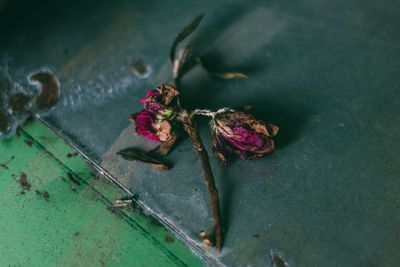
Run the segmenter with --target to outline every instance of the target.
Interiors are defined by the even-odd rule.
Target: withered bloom
[[[255,159],[275,150],[274,142],[271,138],[277,134],[279,128],[272,124],[268,124],[260,120],[255,119],[252,115],[242,112],[229,109],[222,109],[215,114],[212,121],[212,129],[213,139],[212,141],[214,154],[221,159],[224,165],[226,162],[226,155],[233,152],[244,159]]]
[[[155,90],[151,90],[147,92],[147,94],[145,98],[141,100],[141,102],[146,111],[159,115],[160,115],[164,118],[171,118],[177,106],[176,101],[176,97],[180,94],[173,85],[163,84]]]
[[[132,114],[130,120],[132,122],[136,125],[136,132],[152,140],[157,141],[165,141],[171,138],[172,134],[171,130],[172,130],[171,124],[166,120],[158,119],[156,115],[149,112],[144,109],[143,111]]]

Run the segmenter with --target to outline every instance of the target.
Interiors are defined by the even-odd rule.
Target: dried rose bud
[[[226,162],[226,155],[232,152],[237,154],[244,159],[255,159],[275,150],[274,141],[269,137],[274,137],[277,133],[279,128],[272,124],[267,124],[260,120],[255,119],[252,115],[243,112],[235,111],[231,109],[222,109],[216,113],[212,120],[213,140],[213,150],[215,155],[221,159],[224,165]]]
[[[180,94],[174,86],[163,84],[155,90],[151,90],[147,92],[147,94],[145,98],[141,100],[142,105],[148,112],[156,114],[161,115],[165,118],[170,118],[173,114],[176,107],[176,96]]]
[[[166,120],[159,119],[153,114],[147,111],[143,110],[143,111],[132,114],[130,119],[136,126],[136,132],[152,140],[157,141],[166,141],[171,138],[173,134],[171,133],[172,128],[171,124]]]

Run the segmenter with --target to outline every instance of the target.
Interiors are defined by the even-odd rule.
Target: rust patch
[[[9,117],[10,116],[6,116],[8,115],[2,111],[0,111],[0,132],[5,132],[9,129],[11,125],[11,121]]]
[[[80,234],[80,232],[77,232],[73,235],[76,237],[78,237]]]
[[[14,156],[12,156],[9,160],[4,163],[1,164],[0,162],[0,167],[5,168],[3,169],[9,170],[8,166],[6,165],[9,163],[16,157]]]
[[[74,178],[72,174],[68,172],[67,175],[70,181],[79,186],[80,186],[80,182]]]
[[[106,210],[108,210],[112,213],[116,215],[120,218],[122,218],[123,213],[121,209],[122,208],[111,206],[106,208],[108,209]]]
[[[258,239],[260,237],[258,236],[260,235],[256,234],[252,236],[254,239]]]
[[[41,91],[40,92],[36,99],[36,104],[38,109],[42,110],[46,110],[51,108],[55,106],[59,99],[60,91],[59,82],[55,75],[48,71],[41,71],[34,74],[29,78],[33,83],[37,84]]]
[[[24,141],[29,147],[33,147],[32,146],[34,142],[35,141],[29,140],[24,140]]]
[[[47,201],[49,201],[50,195],[47,191],[44,191],[42,192],[38,190],[35,190],[36,194],[41,197],[43,198]]]
[[[19,178],[18,182],[21,186],[22,189],[21,194],[24,194],[26,189],[27,192],[28,191],[30,191],[31,187],[31,185],[27,179],[27,175],[23,172],[21,172],[20,179]]]
[[[78,156],[78,152],[76,152],[72,154],[70,153],[67,154],[67,158],[70,158]]]
[[[130,68],[131,72],[136,76],[143,79],[148,77],[150,73],[150,68],[142,59],[138,59],[133,62]]]
[[[173,243],[174,242],[174,238],[173,238],[170,236],[165,236],[164,241],[167,243]]]
[[[20,112],[26,110],[29,103],[31,99],[29,96],[22,93],[18,93],[10,97],[9,108],[14,112]]]

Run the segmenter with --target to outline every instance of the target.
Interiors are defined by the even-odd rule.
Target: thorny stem
[[[188,114],[186,110],[182,110],[180,118],[184,125],[184,129],[188,134],[196,149],[198,153],[204,173],[205,177],[206,184],[210,195],[211,200],[213,217],[214,221],[215,234],[216,246],[216,251],[220,252],[222,244],[222,232],[220,215],[218,190],[217,189],[214,182],[214,179],[209,161],[208,154],[203,145],[199,133],[198,128],[191,115]]]

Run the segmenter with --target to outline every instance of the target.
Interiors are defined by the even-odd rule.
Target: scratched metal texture
[[[75,151],[38,121],[34,121],[20,129],[19,134],[7,140],[0,139],[0,266],[169,266],[173,267],[180,266],[204,266],[203,261],[190,251],[182,241],[177,239],[152,217],[145,215],[139,207],[125,208],[114,208],[113,203],[125,195],[102,176],[96,174]]]
[[[62,91],[60,102],[55,109],[41,116],[111,174],[212,262],[233,266],[259,266],[272,265],[270,254],[274,251],[291,266],[400,266],[399,191],[400,113],[400,32],[399,1],[316,1],[302,0],[297,2],[267,1],[123,1],[110,4],[105,1],[87,1],[19,6],[20,1],[12,2],[1,19],[2,43],[2,65],[14,82],[24,85],[28,73],[44,67],[51,69],[60,80]],[[197,53],[214,69],[242,71],[250,77],[247,81],[220,81],[212,78],[199,68],[192,69],[184,78],[181,86],[183,102],[189,107],[215,109],[225,106],[238,107],[251,104],[258,111],[259,117],[280,126],[275,153],[254,161],[232,160],[225,168],[212,156],[211,163],[220,192],[225,238],[223,250],[218,254],[203,245],[197,234],[212,223],[208,193],[203,181],[202,171],[194,149],[186,137],[166,159],[175,166],[169,171],[162,171],[140,163],[127,162],[115,155],[116,150],[132,146],[151,148],[157,144],[140,136],[133,136],[128,120],[130,114],[141,109],[140,100],[148,90],[170,80],[171,74],[168,58],[169,47],[177,33],[201,11],[206,11],[206,16],[199,29],[189,39]],[[150,72],[147,77],[136,77],[130,70],[131,64],[139,58],[149,65]],[[209,152],[210,140],[206,120],[200,120],[200,131]]]

